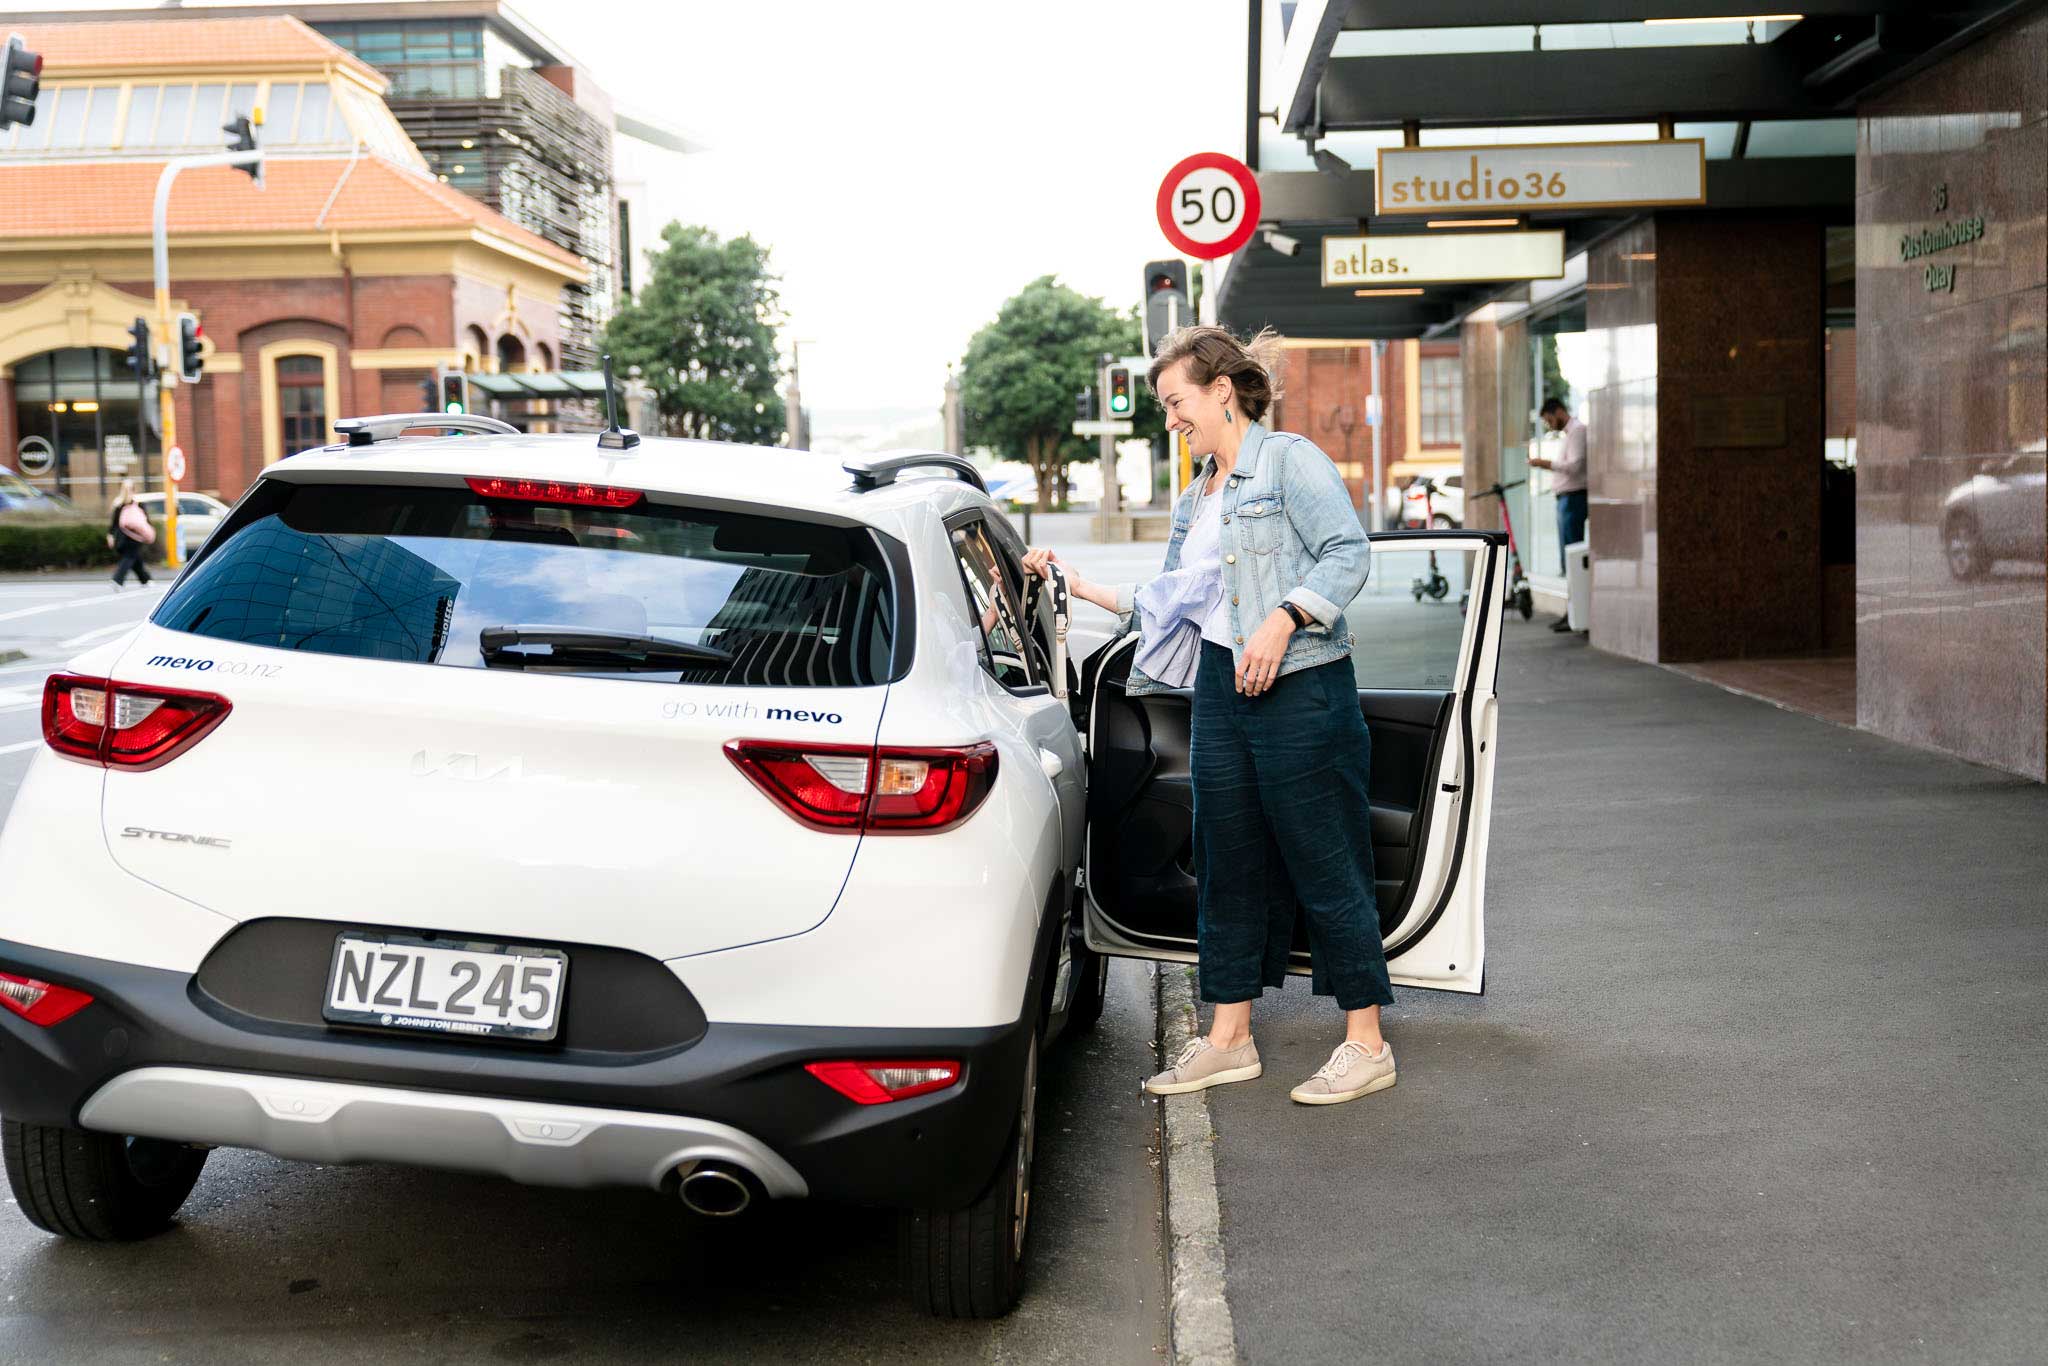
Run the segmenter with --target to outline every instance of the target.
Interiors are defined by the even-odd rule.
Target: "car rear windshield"
[[[867,686],[890,680],[897,626],[895,597],[880,546],[869,531],[779,517],[638,502],[625,510],[486,498],[465,488],[306,484],[271,479],[260,484],[152,617],[158,626],[211,638],[325,654],[481,669],[535,657],[502,649],[506,627],[542,635],[569,630],[586,650],[546,671],[657,681],[766,686]],[[603,637],[707,647],[680,662],[659,651],[633,665],[603,653]]]

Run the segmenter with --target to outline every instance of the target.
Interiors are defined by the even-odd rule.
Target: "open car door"
[[[1483,901],[1490,802],[1497,751],[1495,682],[1503,622],[1506,545],[1500,532],[1431,530],[1374,534],[1368,584],[1346,612],[1359,705],[1371,735],[1371,827],[1379,918],[1392,980],[1399,985],[1477,993],[1484,987]],[[1085,859],[1087,943],[1102,954],[1194,962],[1196,946],[1189,690],[1127,696],[1125,685],[1138,638],[1133,633],[1113,641],[1088,659],[1081,679],[1088,720],[1090,778]],[[1305,921],[1297,915],[1292,971],[1310,971]]]

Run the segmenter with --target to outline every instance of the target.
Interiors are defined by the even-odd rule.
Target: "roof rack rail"
[[[987,486],[979,470],[966,457],[936,452],[900,452],[868,457],[849,459],[841,467],[853,476],[856,491],[864,492],[892,485],[903,471],[920,468],[945,469],[978,491],[987,493]]]
[[[458,433],[516,435],[520,432],[511,424],[495,418],[471,414],[413,413],[409,414],[388,414],[340,419],[334,425],[336,431],[344,436],[349,447],[365,446],[396,439],[406,431],[436,428]]]

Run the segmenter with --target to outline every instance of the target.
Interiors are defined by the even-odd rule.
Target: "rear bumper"
[[[1010,1132],[1021,1090],[1029,1019],[993,1028],[892,1030],[712,1024],[688,1047],[589,1061],[543,1050],[284,1026],[204,1009],[190,974],[87,958],[0,941],[0,969],[69,985],[94,995],[91,1006],[47,1029],[0,1010],[0,1113],[21,1122],[84,1127],[261,1150],[324,1161],[390,1161],[497,1173],[538,1185],[658,1184],[679,1161],[716,1158],[753,1170],[768,1193],[882,1206],[959,1208],[973,1201],[994,1171]],[[804,1072],[803,1063],[831,1057],[949,1057],[962,1062],[962,1082],[944,1092],[880,1106],[856,1106]]]

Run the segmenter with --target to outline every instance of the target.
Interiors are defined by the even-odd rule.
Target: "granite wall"
[[[1864,728],[2041,779],[2048,778],[2048,411],[2048,15],[2039,15],[1988,37],[1859,109],[1857,228],[1857,713]]]

